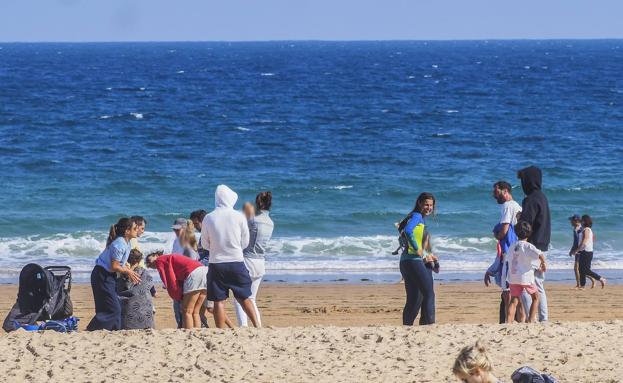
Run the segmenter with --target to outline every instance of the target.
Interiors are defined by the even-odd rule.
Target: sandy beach
[[[404,286],[400,284],[275,284],[267,283],[262,285],[258,301],[264,326],[288,327],[293,326],[328,325],[349,327],[354,326],[396,326],[402,323],[401,315],[405,297]],[[570,284],[547,284],[550,315],[551,321],[589,321],[623,319],[623,285],[610,285],[604,290],[599,288],[576,291]],[[479,283],[450,283],[436,285],[437,323],[469,324],[498,323],[499,291],[497,287],[486,287]],[[90,285],[74,284],[71,294],[75,309],[75,315],[81,319],[80,325],[83,329],[94,314],[93,301]],[[156,329],[175,328],[171,300],[164,289],[160,289],[155,300],[156,310]],[[1,285],[0,290],[0,313],[6,313],[16,300],[17,285]],[[231,319],[236,322],[231,303],[227,307]]]
[[[605,290],[574,291],[571,285],[549,284],[551,323],[545,324],[507,326],[495,324],[499,295],[497,290],[474,283],[437,285],[437,326],[406,328],[400,325],[403,290],[402,285],[264,285],[261,291],[260,306],[266,328],[259,330],[254,329],[181,331],[170,329],[174,324],[168,296],[162,291],[157,299],[157,330],[61,334],[20,332],[0,335],[0,376],[11,382],[67,381],[94,382],[143,380],[147,382],[164,381],[178,382],[205,379],[222,382],[254,381],[259,382],[288,381],[292,382],[323,381],[346,382],[377,381],[408,382],[455,382],[450,371],[454,358],[462,346],[482,337],[489,345],[498,376],[507,380],[516,367],[527,365],[553,374],[563,382],[623,382],[620,345],[623,335],[623,315],[622,286],[610,286]],[[89,285],[74,285],[72,294],[83,329],[92,314],[91,292]],[[4,313],[13,302],[17,286],[5,285],[0,288],[0,308]],[[110,369],[110,364],[124,364],[123,369]]]

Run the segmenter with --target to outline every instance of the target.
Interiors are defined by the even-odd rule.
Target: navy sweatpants
[[[116,274],[109,272],[99,265],[94,267],[91,276],[91,283],[95,304],[95,310],[96,314],[87,326],[87,331],[102,330],[117,330],[121,329],[121,305],[116,290]]]

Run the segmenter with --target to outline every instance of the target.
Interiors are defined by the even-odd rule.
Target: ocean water
[[[594,267],[615,280],[623,267],[623,203],[623,41],[617,40],[592,41],[315,42],[210,43],[0,44],[0,280],[12,282],[25,263],[68,264],[85,279],[104,243],[108,227],[123,215],[141,214],[148,218],[148,232],[141,240],[146,250],[171,247],[171,221],[197,208],[212,209],[214,187],[224,182],[240,194],[240,202],[253,199],[258,190],[273,190],[273,217],[276,227],[268,258],[268,280],[303,281],[359,280],[388,281],[398,279],[397,257],[391,254],[397,244],[394,225],[410,210],[419,192],[432,191],[438,199],[438,214],[430,222],[436,253],[441,256],[442,280],[478,279],[495,255],[495,242],[490,233],[499,216],[499,207],[491,196],[491,185],[500,178],[512,182],[516,200],[524,198],[515,171],[532,163],[543,169],[545,191],[551,203],[553,236],[549,267],[562,279],[573,279],[567,252],[572,239],[568,215],[591,213],[597,238]]]

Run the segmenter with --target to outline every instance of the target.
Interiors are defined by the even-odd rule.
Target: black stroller
[[[43,267],[32,263],[27,265],[21,270],[19,278],[19,287],[17,301],[5,319],[3,325],[3,329],[8,332],[16,330],[21,325],[33,325],[38,321],[51,320],[64,320],[73,315],[73,304],[70,298],[71,282],[71,268],[67,266],[55,266]]]

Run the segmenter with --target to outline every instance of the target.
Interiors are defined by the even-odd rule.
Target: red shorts
[[[531,295],[536,293],[538,292],[537,287],[533,284],[528,285],[514,284],[510,284],[510,293],[511,297],[520,297],[524,289],[527,293]]]

